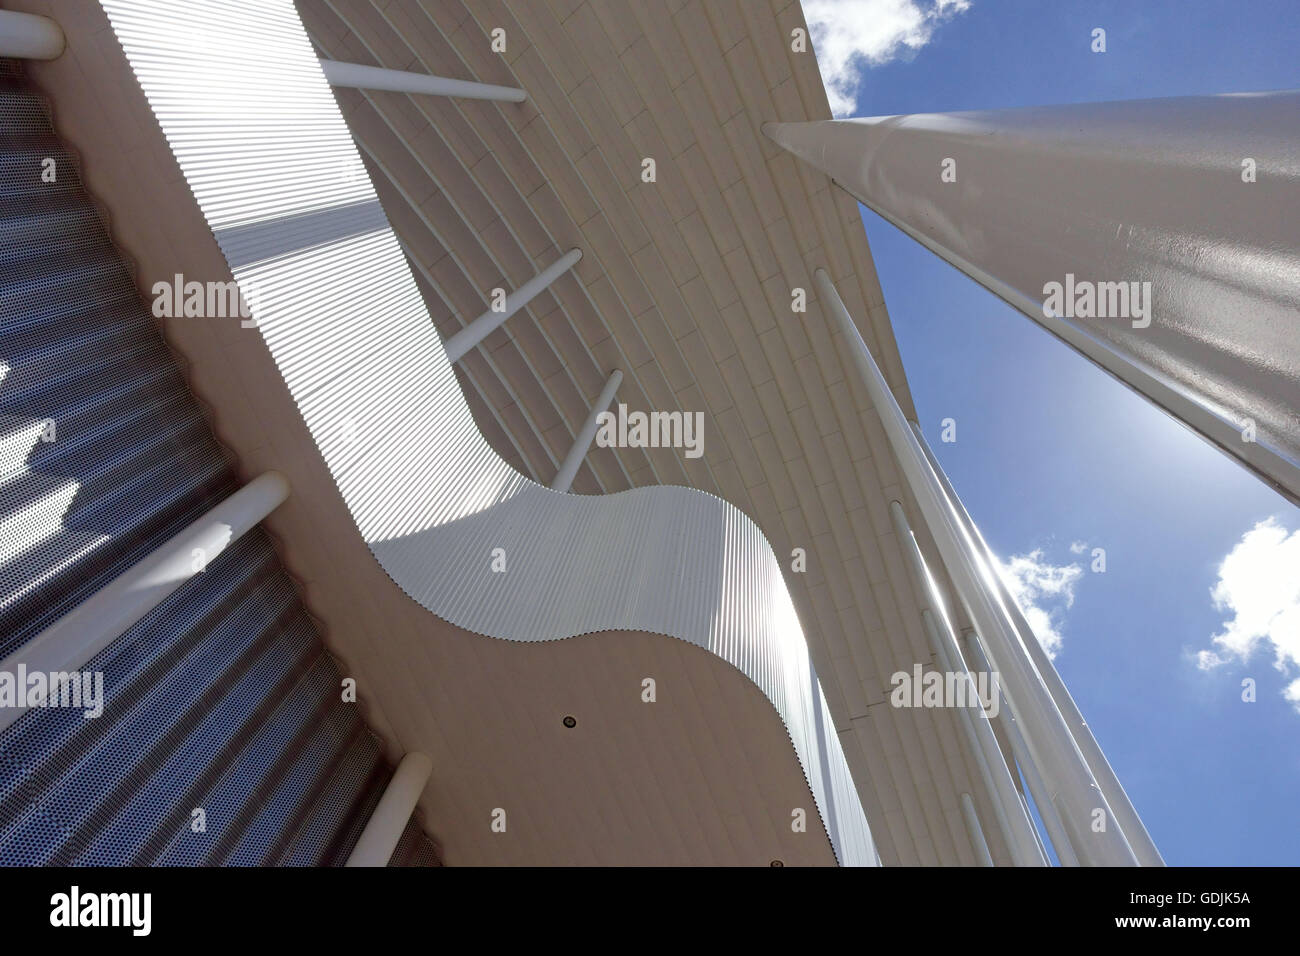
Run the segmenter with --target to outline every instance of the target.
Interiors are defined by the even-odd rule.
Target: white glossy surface
[[[1100,832],[1090,830],[1095,811],[1100,810],[1108,821],[1114,817],[1074,739],[1027,654],[966,531],[958,521],[901,410],[827,274],[819,268],[814,275],[820,302],[838,324],[843,345],[850,355],[880,417],[883,428],[967,614],[986,641],[993,668],[998,671],[1017,719],[1022,723],[1032,757],[1048,782],[1051,796],[1083,861],[1090,865],[1137,865],[1137,860],[1123,833],[1113,825]]]
[[[996,558],[961,501],[917,425],[912,422],[912,431],[958,522],[965,529],[1009,619],[1020,635],[1020,641],[1067,725],[1140,862],[1145,866],[1164,866],[1164,861],[1126,792],[1057,671],[996,568]],[[1061,860],[1065,862],[1072,854],[1055,811],[1045,810],[1041,814]],[[1037,803],[1041,806],[1047,802],[1042,796],[1041,778],[1021,745],[1018,754]],[[1005,712],[1000,715],[1014,748],[1022,737],[1013,717]]]
[[[763,131],[774,141],[823,171],[854,196],[1300,503],[1300,91],[1161,99],[982,112],[882,117],[862,120],[767,124]],[[1044,314],[1045,285],[1072,276],[1092,282],[1150,282],[1150,325],[1138,328],[1127,318],[1078,318]],[[1254,160],[1254,182],[1243,182],[1243,161]],[[955,182],[940,178],[947,159],[954,161]],[[1255,442],[1242,440],[1247,419],[1255,425]]]

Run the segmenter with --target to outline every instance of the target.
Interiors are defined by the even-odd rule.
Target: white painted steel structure
[[[997,825],[1011,851],[1013,864],[1023,866],[1043,866],[1047,861],[1036,848],[1031,817],[1022,804],[1009,768],[1001,753],[986,716],[963,708],[961,722],[967,746],[977,764],[981,778],[993,806]],[[933,612],[928,608],[922,611],[922,619],[940,669],[953,674],[959,669],[952,663],[944,632],[950,629],[945,619],[942,631]]]
[[[63,53],[65,46],[65,38],[62,30],[54,20],[39,15],[10,11],[0,11],[0,57],[47,60],[55,59]]]
[[[1002,700],[997,719],[1005,730],[1016,762],[1032,795],[1050,839],[1058,860],[1062,866],[1078,866],[1079,862],[1055,807],[1051,801],[1045,784],[1029,753],[1022,734],[1010,707],[999,689]],[[977,669],[988,669],[989,665],[974,629],[964,633],[966,648],[972,663]]]
[[[1003,679],[1009,701],[1024,730],[1032,754],[1048,783],[1052,802],[1058,810],[1083,863],[1090,865],[1137,865],[1137,860],[1079,748],[1029,657],[966,530],[955,517],[940,484],[881,373],[824,269],[814,272],[820,301],[837,325],[848,356],[856,368],[871,397],[904,477],[913,491],[966,612],[985,639],[991,662]]]
[[[972,846],[975,852],[978,863],[981,867],[990,867],[994,865],[976,813],[973,800],[969,793],[964,792],[959,796],[964,820],[971,838]]]
[[[1293,501],[1300,502],[1300,90],[821,122],[764,124],[764,132],[778,144],[825,173],[850,194],[1266,480]],[[1086,293],[1107,301],[1108,317],[1076,317],[1075,306]],[[1150,283],[1143,318],[1133,303],[1116,284]],[[1056,310],[1046,299],[1053,281],[1069,300]],[[949,160],[956,180],[941,177]],[[1079,297],[1064,294],[1078,280]]]
[[[611,374],[575,438],[573,443],[550,486],[553,491],[567,492],[583,461],[597,432],[599,416],[612,402],[623,377],[622,371],[616,369]]]
[[[290,0],[249,0],[177,6],[167,0],[103,0],[104,8],[196,198],[249,302],[261,334],[371,551],[393,580],[421,605],[454,624],[480,634],[520,641],[543,641],[608,630],[639,630],[671,635],[711,651],[736,666],[764,692],[784,721],[838,858],[845,865],[875,865],[879,859],[777,560],[758,527],[731,504],[687,487],[644,487],[605,497],[558,494],[519,475],[499,458],[479,432],[315,55]],[[352,441],[347,422],[383,423],[365,443]],[[494,550],[505,552],[508,574],[490,572]]]
[[[952,512],[975,547],[977,559],[984,565],[986,579],[990,581],[1020,640],[1084,757],[1141,864],[1145,866],[1164,866],[1164,861],[1136,810],[1056,669],[1026,620],[1022,610],[997,571],[997,559],[979,531],[978,527],[965,508],[916,423],[912,423],[912,430],[932,472],[936,477]],[[1042,802],[1036,792],[1035,801]]]
[[[978,708],[962,707],[960,721],[969,751],[975,760],[997,818],[998,827],[1011,851],[1014,862],[1021,866],[1042,866],[1047,862],[1037,849],[1033,823],[1020,801],[1020,796],[999,748],[987,716]],[[958,647],[947,614],[900,502],[892,501],[889,508],[893,525],[920,593],[925,596],[928,606],[922,610],[922,619],[937,662],[944,673],[961,673],[968,689],[967,701],[978,700],[974,683]]]
[[[21,664],[29,672],[59,673],[77,671],[193,577],[283,502],[289,494],[289,486],[281,474],[269,472],[255,478],[25,644],[0,664],[0,672],[16,673]],[[20,700],[17,706],[0,708],[0,731],[11,724],[27,710]]]
[[[329,60],[321,60],[321,67],[328,81],[334,86],[415,94],[435,95],[504,102],[524,102],[527,97],[526,92],[521,89],[370,66]]]
[[[345,865],[349,867],[384,867],[390,861],[422,792],[432,775],[433,761],[428,755],[416,752],[409,752],[404,755],[364,828]]]
[[[575,247],[514,291],[505,296],[502,310],[490,308],[448,339],[444,346],[449,361],[454,363],[475,347],[556,280],[580,261],[583,252]]]

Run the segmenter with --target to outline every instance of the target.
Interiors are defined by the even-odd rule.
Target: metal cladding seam
[[[394,582],[428,610],[455,625],[486,636],[523,641],[551,640],[609,630],[637,630],[674,636],[714,652],[749,676],[775,706],[788,731],[841,864],[874,866],[879,858],[776,557],[758,527],[731,504],[695,489],[658,486],[593,497],[557,493],[518,474],[497,455],[477,429],[412,276],[291,0],[100,0],[297,406],[368,546]],[[507,571],[492,574],[493,549],[503,549]]]

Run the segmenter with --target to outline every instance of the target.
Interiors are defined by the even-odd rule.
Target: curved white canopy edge
[[[732,504],[694,489],[657,486],[592,497],[556,493],[518,474],[494,452],[475,425],[432,322],[291,0],[101,0],[120,42],[298,408],[367,544],[393,581],[429,611],[466,630],[506,640],[543,641],[614,629],[664,633],[707,649],[740,669],[763,691],[784,720],[840,863],[873,866],[879,858],[776,557],[758,527]]]

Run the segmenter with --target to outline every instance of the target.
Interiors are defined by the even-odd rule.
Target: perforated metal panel
[[[0,865],[318,865],[344,862],[390,776],[376,739],[339,693],[340,676],[264,534],[254,530],[96,657],[86,670],[104,674],[104,714],[87,720],[80,709],[34,708],[0,734]],[[0,657],[10,653],[238,487],[235,478],[133,283],[131,267],[111,242],[80,179],[73,155],[57,140],[44,104],[12,62],[0,60]],[[404,865],[435,865],[437,853],[418,827],[409,827],[394,859]],[[54,159],[55,182],[42,181],[45,158]]]
[[[437,848],[423,833],[413,819],[406,827],[390,861],[388,866],[405,867],[440,866]]]

